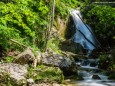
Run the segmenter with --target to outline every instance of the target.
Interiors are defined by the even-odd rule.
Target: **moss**
[[[42,65],[40,65],[35,68],[34,69],[31,67],[27,70],[29,70],[27,77],[28,78],[33,78],[36,83],[39,82],[55,82],[62,83],[64,79],[64,77],[61,70],[59,68],[55,67],[50,67]]]

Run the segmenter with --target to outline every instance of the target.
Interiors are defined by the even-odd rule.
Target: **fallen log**
[[[28,46],[21,43],[13,39],[10,39],[10,41],[20,45],[21,46],[26,47],[24,48],[28,48]],[[31,50],[33,49],[29,46],[29,47]]]

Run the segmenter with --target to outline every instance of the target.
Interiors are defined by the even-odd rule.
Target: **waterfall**
[[[74,22],[75,27],[76,31],[74,35],[73,35],[71,39],[76,43],[79,43],[83,48],[88,50],[89,51],[88,54],[90,54],[92,50],[96,49],[100,47],[100,44],[96,38],[94,34],[92,29],[86,24],[84,22],[82,18],[82,16],[79,10],[76,10],[72,9],[71,8],[70,13]]]

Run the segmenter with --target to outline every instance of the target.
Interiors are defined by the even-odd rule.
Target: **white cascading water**
[[[78,62],[80,61],[76,62],[76,65],[79,67],[78,70],[79,68],[78,75],[82,76],[83,80],[77,82],[78,86],[115,86],[115,81],[111,80],[109,80],[107,75],[103,73],[103,70],[99,69],[97,66],[93,67],[90,65],[92,62],[92,60],[88,59],[87,60],[85,59],[83,60],[82,58],[82,61]],[[98,61],[95,60],[97,63],[98,66]],[[83,67],[82,65],[83,63]],[[95,76],[97,77],[94,77]]]
[[[72,9],[71,8],[70,13],[74,22],[75,27],[76,31],[72,38],[72,39],[75,43],[79,43],[83,48],[89,50],[93,50],[100,47],[100,45],[94,34],[92,29],[87,25],[83,22],[82,17],[79,10],[76,10]]]

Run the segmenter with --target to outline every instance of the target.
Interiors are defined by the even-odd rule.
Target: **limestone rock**
[[[62,56],[58,54],[53,54],[48,56],[45,52],[44,56],[43,54],[41,58],[42,63],[49,65],[51,65],[59,67],[69,67],[72,63],[74,60],[68,57]]]
[[[29,86],[32,86],[30,85],[34,84],[34,80],[32,78],[28,78],[30,79],[27,79],[27,82]]]
[[[48,53],[44,53],[41,58],[42,63],[48,65],[57,66],[55,67],[60,67],[63,71],[64,73],[68,75],[67,73],[72,74],[75,72],[77,72],[76,67],[76,65],[74,59],[66,56],[64,56],[57,54],[52,54],[48,55]]]
[[[67,25],[67,21],[62,20],[59,16],[56,20],[57,22],[56,27],[58,30],[58,32],[59,36],[64,38],[65,33]]]
[[[26,82],[26,78],[25,78],[27,74],[27,67],[17,64],[11,63],[2,63],[4,64],[0,64],[0,80],[2,81],[3,78],[1,78],[6,76],[3,76],[7,74],[9,77],[10,79],[11,77],[12,82],[15,82],[16,84],[20,83],[18,84],[22,83],[21,84]]]
[[[23,64],[28,64],[30,61],[32,63],[35,59],[35,58],[34,54],[33,54],[31,49],[29,48],[28,47],[25,51],[19,54],[14,62],[16,63]]]

